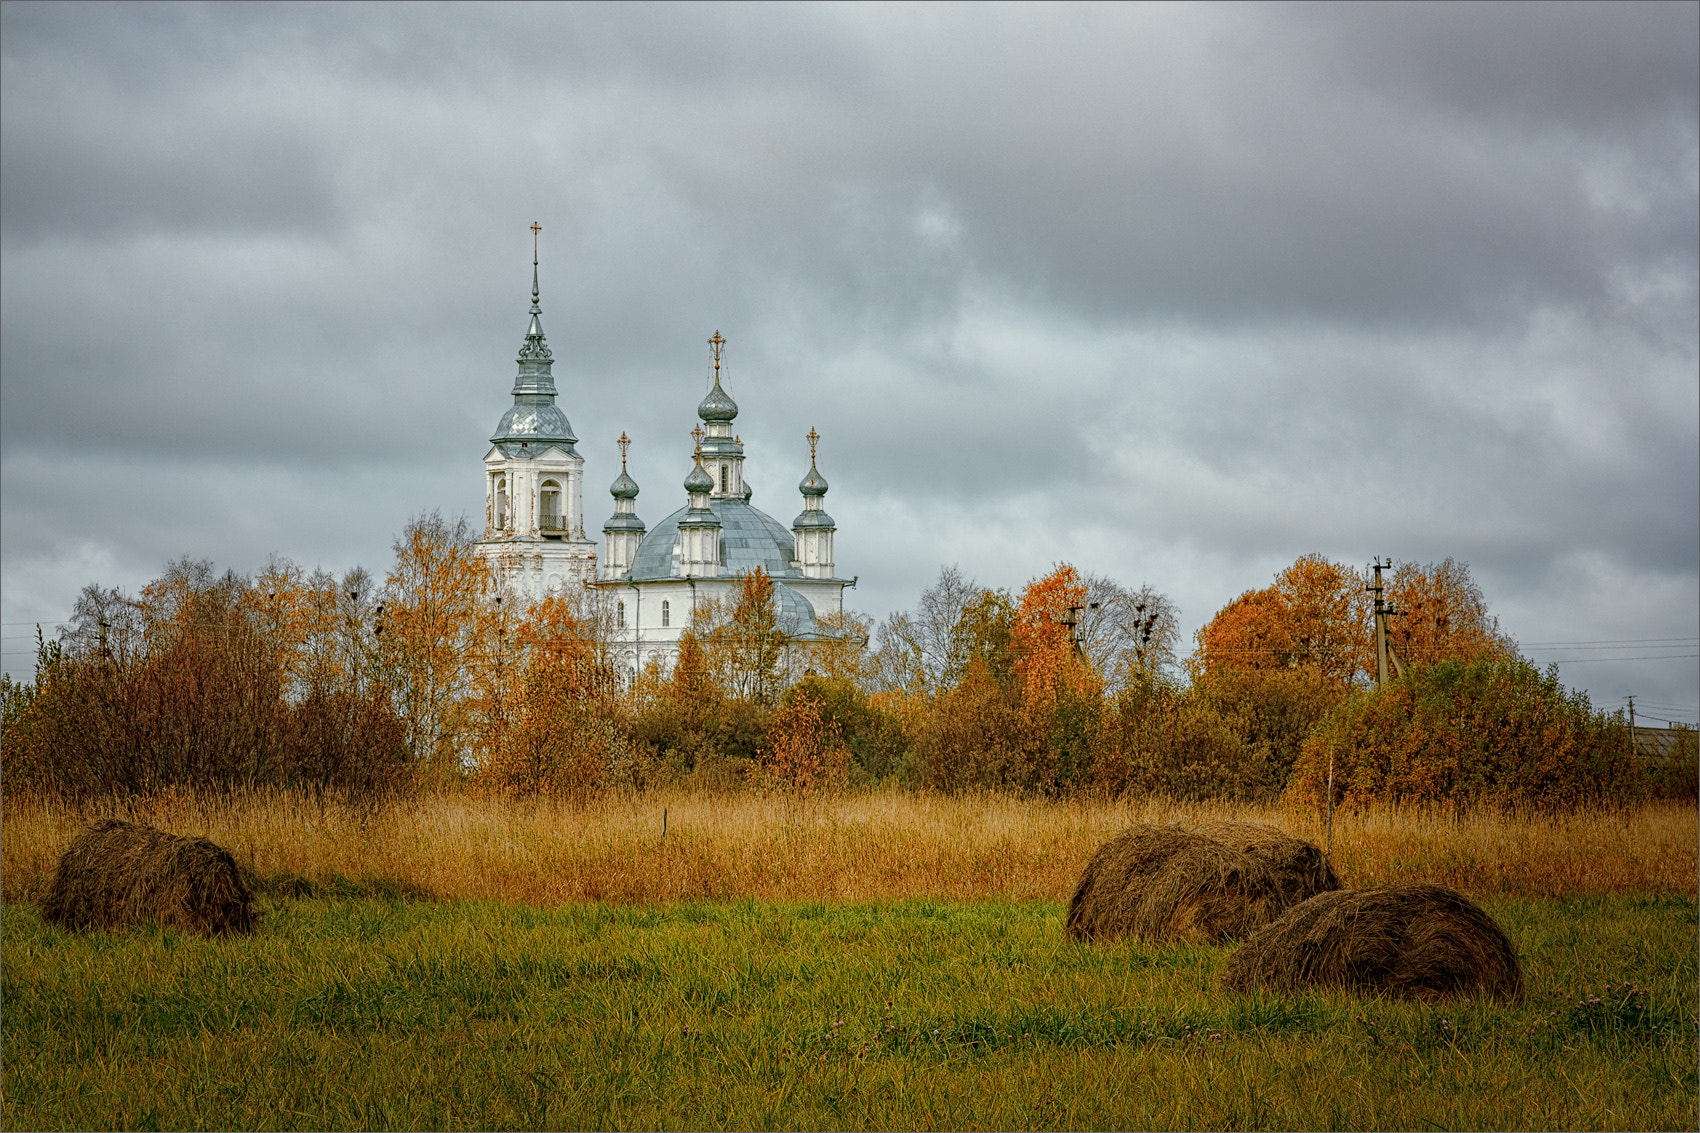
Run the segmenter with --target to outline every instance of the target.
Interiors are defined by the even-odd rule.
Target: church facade
[[[485,458],[486,536],[478,544],[503,589],[525,599],[587,593],[596,599],[618,665],[629,678],[654,661],[666,672],[676,659],[679,639],[705,603],[734,604],[744,577],[759,567],[772,579],[780,628],[791,642],[817,641],[833,633],[822,621],[842,612],[843,590],[856,582],[837,575],[834,544],[836,525],[823,506],[829,485],[816,464],[817,433],[808,434],[810,464],[799,485],[799,510],[789,527],[752,505],[753,491],[744,478],[745,447],[732,428],[740,410],[722,383],[722,336],[711,337],[712,387],[698,405],[681,505],[649,529],[637,513],[639,487],[627,464],[628,439],[621,435],[621,471],[610,487],[613,514],[603,525],[602,554],[585,534],[583,504],[584,465],[572,427],[556,401],[551,355],[543,332],[535,260],[530,323],[519,356],[512,405],[499,422]]]

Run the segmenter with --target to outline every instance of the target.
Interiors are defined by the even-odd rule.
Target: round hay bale
[[[206,935],[250,932],[255,925],[250,893],[231,854],[206,839],[180,836],[111,818],[94,822],[72,841],[61,857],[41,913],[46,920],[68,930],[125,928],[153,921]]]
[[[1254,933],[1230,958],[1221,982],[1241,992],[1260,987],[1283,991],[1332,985],[1428,1001],[1454,996],[1483,995],[1508,1002],[1522,997],[1522,977],[1516,949],[1490,916],[1461,893],[1437,885],[1413,884],[1374,889],[1323,893],[1291,908],[1277,920]]]
[[[1339,882],[1316,847],[1272,828],[1219,822],[1192,832],[1176,826],[1135,825],[1100,848],[1086,865],[1070,904],[1065,930],[1073,938],[1085,940],[1130,935],[1146,939],[1215,942],[1245,934],[1272,921],[1288,908],[1323,890],[1337,888]]]

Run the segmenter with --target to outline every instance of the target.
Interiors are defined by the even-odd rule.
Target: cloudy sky
[[[526,320],[533,222],[541,223],[542,298],[562,399],[588,463],[587,512],[600,524],[625,430],[647,522],[679,507],[711,332],[723,331],[757,505],[789,521],[815,426],[851,604],[875,617],[908,606],[948,562],[985,584],[1014,587],[1059,561],[1171,594],[1187,632],[1300,555],[1468,561],[1506,631],[1608,707],[1633,692],[1651,715],[1695,720],[1700,673],[1699,28],[1696,5],[1242,6],[125,6],[5,3],[0,18],[0,574],[7,670],[27,673],[33,622],[59,623],[86,582],[137,588],[182,554],[249,572],[275,553],[331,569],[388,567],[391,540],[413,514],[481,514],[485,441],[506,405]]]

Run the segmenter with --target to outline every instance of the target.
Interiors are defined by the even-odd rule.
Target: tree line
[[[1526,661],[1496,623],[1464,563],[1394,564],[1387,595],[1400,611],[1389,632],[1404,675],[1377,688],[1366,571],[1309,555],[1217,612],[1181,658],[1178,613],[1166,594],[1058,566],[1014,592],[982,586],[947,566],[913,607],[875,625],[852,612],[823,619],[824,637],[801,642],[786,635],[769,577],[754,571],[728,601],[696,607],[672,665],[624,671],[609,613],[593,590],[525,602],[496,590],[468,527],[431,514],[411,522],[394,544],[395,562],[382,583],[358,567],[338,577],[277,559],[249,578],[181,559],[134,597],[89,585],[57,638],[41,642],[34,682],[4,682],[3,786],[81,798],[272,785],[373,802],[420,790],[469,787],[518,796],[585,800],[607,791],[679,785],[715,790],[815,792],[879,784],[943,791],[986,789],[1051,796],[1158,792],[1175,797],[1320,802],[1331,767],[1337,804],[1432,803],[1570,807],[1692,790],[1680,773],[1637,767],[1621,717],[1601,712]]]

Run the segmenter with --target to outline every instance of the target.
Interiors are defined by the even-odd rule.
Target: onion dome
[[[736,404],[720,385],[717,372],[714,386],[697,407],[698,416],[705,422],[730,422],[737,416],[738,408]]]
[[[616,500],[628,500],[635,499],[639,493],[639,486],[622,467],[622,472],[610,487],[610,493]]]
[[[811,459],[811,468],[799,484],[799,491],[806,497],[822,497],[827,493],[829,486],[823,475],[819,473]]]
[[[709,341],[714,367],[714,386],[698,406],[697,413],[702,420],[709,423],[730,422],[736,417],[738,410],[736,404],[721,386],[720,375],[723,348],[726,341],[717,330]]]
[[[684,480],[683,485],[687,492],[694,494],[704,494],[712,492],[716,483],[702,467],[699,459],[693,464],[693,469]]]

